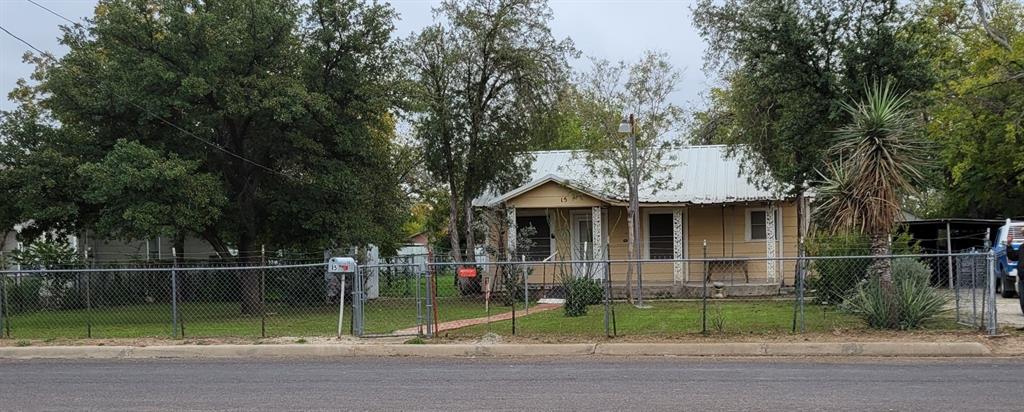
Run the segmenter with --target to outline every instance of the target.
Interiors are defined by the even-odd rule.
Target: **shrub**
[[[569,276],[564,278],[563,283],[566,293],[565,304],[564,308],[566,317],[576,317],[586,315],[588,306],[597,304],[601,302],[604,292],[602,287],[600,281],[584,277],[573,277]]]
[[[506,306],[510,306],[517,302],[522,302],[525,298],[525,288],[523,275],[528,275],[532,272],[532,268],[522,266],[513,264],[499,266],[499,279],[498,279],[504,292],[500,297],[502,304]]]
[[[853,290],[843,304],[844,309],[862,318],[869,326],[880,329],[887,328],[904,330],[920,327],[923,323],[944,311],[948,298],[929,285],[931,272],[927,265],[915,259],[905,258],[892,260],[893,290],[893,302],[886,302],[885,294],[877,277],[862,281]]]
[[[871,262],[870,255],[870,239],[863,234],[851,233],[828,235],[817,233],[807,240],[806,255],[811,257],[824,256],[851,256],[851,259],[826,259],[812,260],[809,268],[814,274],[809,277],[807,286],[815,291],[815,301],[822,304],[831,304],[840,303],[858,283],[866,279]],[[893,241],[893,254],[916,253],[919,248],[908,234],[900,234]]]
[[[28,277],[17,281],[12,278],[4,278],[7,295],[7,309],[14,313],[20,313],[43,309],[43,304],[41,299],[44,280],[39,277]]]

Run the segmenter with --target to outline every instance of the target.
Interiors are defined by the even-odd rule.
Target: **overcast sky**
[[[691,23],[690,9],[693,2],[685,0],[549,0],[555,15],[551,25],[556,37],[571,37],[576,45],[585,55],[616,60],[636,60],[646,48],[668,53],[676,67],[685,74],[674,99],[676,103],[688,108],[700,104],[700,94],[709,88],[709,83],[701,69],[704,45]],[[67,50],[56,42],[60,33],[57,26],[66,22],[25,0],[0,0],[0,25],[38,48],[61,55]],[[0,109],[9,110],[14,105],[5,98],[18,79],[28,77],[32,67],[21,62],[21,56],[29,48],[6,33],[0,32],[0,88],[3,92]],[[403,38],[432,22],[431,8],[438,2],[427,0],[394,0],[390,2],[400,15],[396,35]],[[76,21],[92,15],[96,0],[34,0],[38,3]],[[577,69],[587,69],[589,60],[582,59],[573,63]]]

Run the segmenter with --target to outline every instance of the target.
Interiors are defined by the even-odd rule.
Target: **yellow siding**
[[[763,204],[698,206],[684,207],[685,258],[700,258],[704,256],[704,241],[707,240],[707,257],[712,258],[720,257],[737,258],[764,258],[767,254],[767,246],[764,240],[747,240],[747,209],[765,208],[768,204]],[[614,206],[606,208],[605,225],[611,260],[621,260],[629,257],[627,208]],[[741,264],[711,264],[712,280],[741,283],[748,282],[743,273],[745,268],[750,283],[768,283],[766,260],[751,260]],[[570,218],[573,210],[590,212],[589,208],[547,209],[547,214],[554,234],[558,260],[571,260],[571,247]],[[796,208],[793,202],[780,203],[782,249],[777,249],[776,257],[794,258],[797,253],[797,229]],[[645,285],[671,285],[674,281],[672,262],[660,263],[647,263],[643,265]],[[535,265],[534,273],[540,273],[549,282],[555,280],[554,273],[571,272],[568,268],[557,268],[553,265]],[[688,281],[694,283],[701,282],[704,271],[704,262],[689,262],[688,267]],[[779,272],[787,285],[793,285],[795,260],[781,261]],[[616,284],[624,283],[628,265],[620,263],[611,265],[612,282]],[[645,250],[646,230],[641,223],[641,251]],[[674,207],[658,208],[641,208],[647,211],[671,212]],[[646,214],[642,212],[642,218],[646,220]]]
[[[508,201],[508,205],[518,208],[575,208],[599,206],[603,204],[601,201],[583,193],[567,188],[554,182],[548,182],[523,194]]]

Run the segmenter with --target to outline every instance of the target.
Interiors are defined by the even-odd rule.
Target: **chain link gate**
[[[954,294],[956,317],[957,322],[964,325],[986,330],[991,334],[995,334],[997,330],[994,272],[995,268],[994,256],[991,252],[987,254],[972,254],[956,256],[956,266]]]
[[[401,259],[393,263],[362,265],[356,273],[353,294],[353,331],[356,336],[365,337],[404,336],[429,336],[431,320],[429,313],[431,297],[429,291],[430,277],[425,265],[411,262],[406,259]]]

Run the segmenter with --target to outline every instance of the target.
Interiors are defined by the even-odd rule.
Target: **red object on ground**
[[[477,275],[477,269],[474,267],[463,267],[458,269],[458,276],[464,278],[475,278]]]

